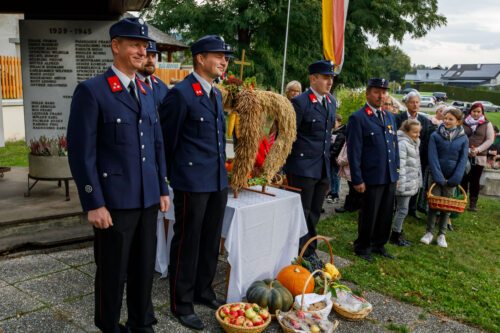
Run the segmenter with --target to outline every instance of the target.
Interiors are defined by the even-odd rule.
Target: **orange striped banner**
[[[323,46],[324,59],[333,61],[335,64],[335,73],[340,74],[344,60],[344,38],[346,18],[349,0],[322,0],[322,24]]]
[[[0,56],[0,67],[1,71],[0,75],[1,81],[1,90],[3,99],[21,99],[22,97],[21,60],[17,57],[11,56]]]

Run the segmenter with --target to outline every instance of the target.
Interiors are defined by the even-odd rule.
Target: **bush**
[[[471,102],[479,100],[486,100],[498,105],[500,102],[500,92],[492,90],[482,90],[485,88],[479,88],[473,89],[460,87],[448,86],[444,86],[436,84],[419,84],[415,85],[412,85],[412,87],[420,91],[438,92],[446,92],[449,99]]]
[[[340,87],[335,90],[335,95],[339,104],[339,108],[337,109],[337,113],[341,115],[345,124],[349,116],[354,112],[361,108],[366,102],[365,91],[364,89],[349,89],[344,87]]]

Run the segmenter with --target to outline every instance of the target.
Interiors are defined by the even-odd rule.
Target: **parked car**
[[[484,111],[487,112],[500,112],[500,106],[494,104],[488,101],[477,101],[473,103],[479,102],[482,103],[484,107]]]
[[[451,106],[460,110],[465,113],[466,112],[468,112],[472,103],[468,102],[458,101],[454,101],[451,105]]]
[[[421,99],[420,105],[424,107],[426,107],[430,108],[434,107],[436,103],[435,102],[435,98],[434,100],[433,96],[422,96]]]
[[[437,102],[442,101],[446,101],[448,98],[446,93],[444,92],[434,92],[433,95],[436,99]]]
[[[413,88],[406,88],[402,90],[402,94],[405,95],[412,91],[414,91],[418,92],[419,91]]]

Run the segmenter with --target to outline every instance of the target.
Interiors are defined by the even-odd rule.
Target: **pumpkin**
[[[301,266],[297,265],[291,265],[282,269],[278,274],[276,278],[283,286],[289,290],[294,297],[302,293],[306,281],[311,274],[307,269]],[[314,289],[314,279],[310,279],[310,280],[306,288],[305,293],[312,293]]]
[[[250,303],[255,303],[262,307],[268,307],[268,309],[271,314],[275,314],[276,310],[287,311],[291,308],[294,300],[292,295],[289,290],[284,287],[279,281],[270,279],[264,279],[266,280],[253,282],[247,290],[246,295],[247,301]]]

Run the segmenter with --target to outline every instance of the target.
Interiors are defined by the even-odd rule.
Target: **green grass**
[[[357,237],[357,213],[343,213],[322,221],[319,225],[319,233],[333,238],[332,242],[334,253],[353,261],[353,265],[342,269],[343,279],[357,283],[363,290],[373,290],[419,306],[431,313],[445,315],[461,321],[475,325],[490,331],[500,331],[500,237],[500,200],[481,197],[479,201],[479,213],[466,212],[452,222],[456,230],[447,234],[448,248],[444,249],[434,244],[430,245],[421,244],[419,240],[425,232],[425,222],[407,218],[403,227],[408,239],[413,242],[413,246],[402,248],[387,244],[387,249],[396,256],[397,260],[389,260],[376,257],[376,262],[372,264],[353,256],[352,242]]]
[[[487,115],[486,116],[489,121],[491,121],[491,123],[499,127],[500,129],[500,112],[489,112],[485,114]]]
[[[6,142],[5,147],[0,147],[0,166],[6,166],[10,167],[19,166],[28,166],[28,156],[29,150],[26,145],[25,141],[22,140],[18,141],[10,141]]]

